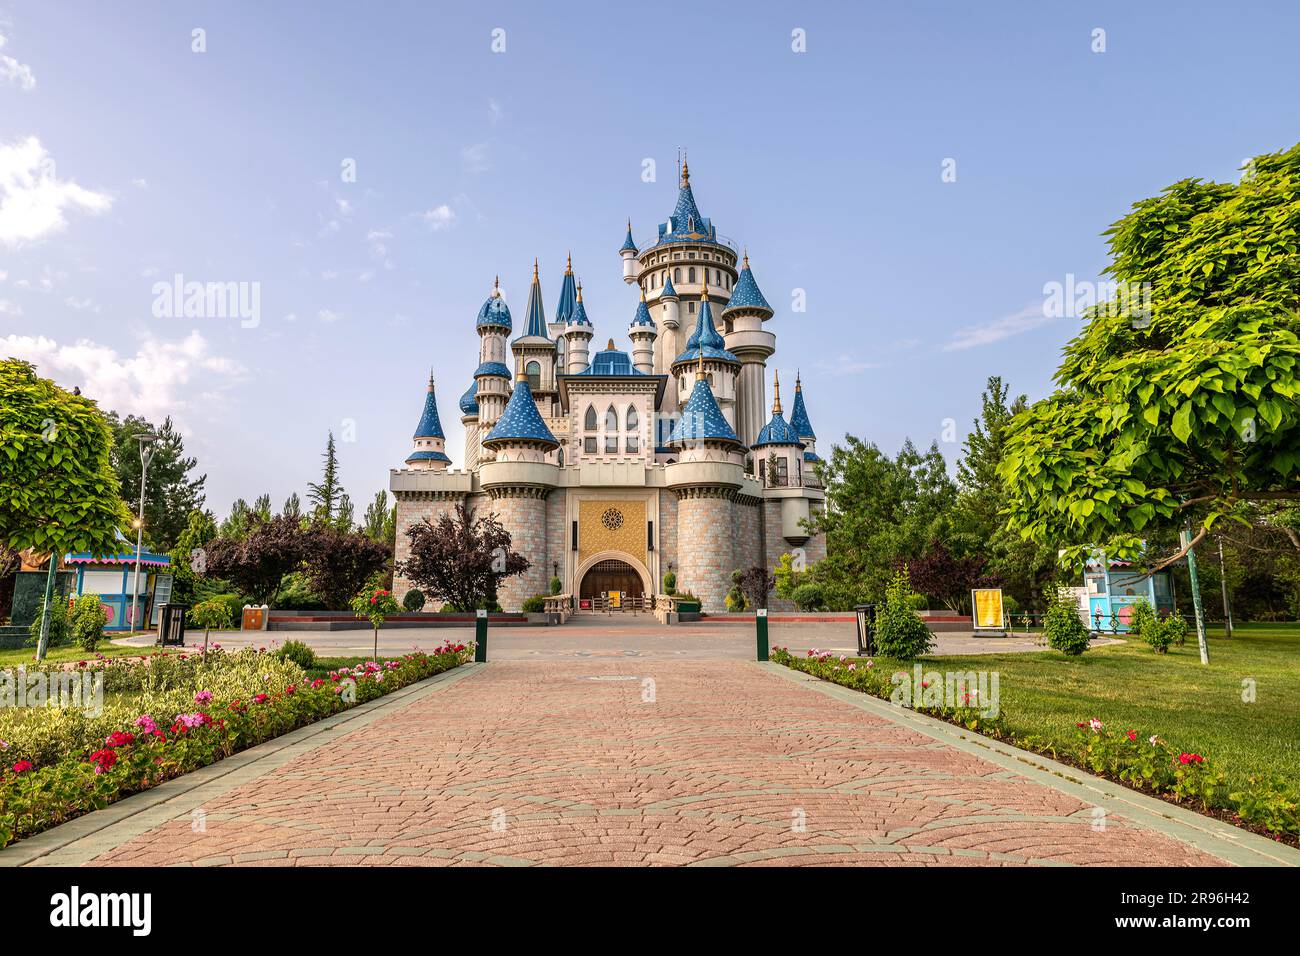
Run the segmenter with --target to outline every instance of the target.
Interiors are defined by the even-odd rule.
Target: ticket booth
[[[1132,605],[1139,600],[1145,600],[1159,613],[1173,613],[1175,606],[1172,577],[1167,569],[1147,575],[1136,562],[1105,558],[1105,554],[1097,553],[1088,559],[1084,569],[1084,577],[1089,619],[1087,623],[1092,630],[1123,633],[1128,631]]]
[[[136,554],[132,551],[108,556],[96,556],[86,552],[65,555],[64,566],[76,572],[75,595],[91,593],[99,596],[106,618],[105,631],[145,630],[157,623],[156,608],[170,600],[172,581],[169,555],[141,551],[138,579],[135,572]],[[138,622],[134,627],[131,618],[133,602],[137,610]]]

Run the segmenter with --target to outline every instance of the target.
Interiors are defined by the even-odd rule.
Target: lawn
[[[74,662],[94,659],[98,654],[107,657],[138,656],[160,652],[161,648],[153,647],[135,647],[115,645],[103,640],[93,654],[78,647],[70,646],[48,648],[46,662]],[[5,669],[35,662],[35,648],[31,647],[0,649],[0,669]]]
[[[1184,648],[1171,647],[1168,655],[1158,655],[1140,641],[1093,649],[1076,659],[1054,652],[925,658],[926,669],[999,672],[1000,704],[1007,729],[1015,735],[1063,743],[1074,737],[1077,723],[1095,717],[1115,729],[1134,729],[1143,737],[1156,733],[1177,747],[1210,757],[1229,777],[1230,785],[1244,783],[1251,773],[1271,773],[1300,787],[1300,625],[1240,624],[1230,640],[1219,631],[1210,631],[1210,666],[1200,665],[1194,631]],[[1255,701],[1243,702],[1244,681],[1254,681]]]

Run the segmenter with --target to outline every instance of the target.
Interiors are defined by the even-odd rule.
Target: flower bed
[[[1130,727],[1115,732],[1097,717],[1077,723],[1074,739],[1065,747],[1034,736],[1019,738],[1007,728],[1004,716],[986,717],[978,706],[936,707],[918,706],[913,709],[1063,761],[1137,789],[1295,845],[1300,837],[1300,795],[1284,781],[1253,775],[1246,786],[1234,791],[1226,785],[1223,774],[1204,755],[1173,748],[1157,734],[1148,735]],[[873,661],[859,661],[810,650],[807,658],[794,657],[784,648],[775,648],[770,658],[774,662],[889,701],[895,694],[894,672],[876,667]]]
[[[207,655],[157,655],[128,662],[98,661],[87,665],[106,672],[105,691],[114,697],[95,718],[67,708],[44,708],[0,714],[0,847],[36,833],[267,740],[467,662],[473,646],[449,642],[429,653],[417,652],[392,660],[329,673],[327,678],[309,679],[297,664],[251,648],[229,655],[218,650]]]

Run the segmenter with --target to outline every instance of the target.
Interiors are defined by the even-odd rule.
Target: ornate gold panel
[[[579,562],[597,553],[611,550],[623,552],[646,563],[646,502],[642,500],[580,500],[578,504],[579,536]]]

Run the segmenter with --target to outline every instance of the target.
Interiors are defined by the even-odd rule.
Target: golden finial
[[[582,301],[582,285],[580,281],[578,281],[577,286],[577,301],[580,302]]]
[[[539,273],[538,260],[535,256],[534,269],[534,273],[533,278],[535,283],[539,278]]]
[[[743,268],[748,269],[749,267],[749,263],[747,251],[747,248],[745,248],[743,256]]]
[[[434,372],[431,366],[430,371],[428,385],[428,391],[432,393],[434,390]]]
[[[797,368],[796,378],[796,382],[795,389],[796,393],[801,393],[801,383],[799,370]]]
[[[696,377],[697,381],[702,381],[706,379],[706,374],[704,368],[704,350],[702,344],[700,347]]]
[[[773,416],[782,414],[782,408],[780,399],[779,384],[779,372],[774,369],[774,400],[772,410]]]
[[[706,268],[702,270],[703,272],[703,284],[701,296],[701,299],[704,300],[708,298],[708,284],[707,279],[708,269]]]
[[[686,151],[683,149],[683,156],[681,172],[681,187],[685,188],[685,187],[689,186],[689,167],[686,158]]]
[[[571,252],[569,252],[567,256],[566,274],[572,274],[572,269]]]
[[[499,287],[499,275],[494,278],[493,297],[499,297],[501,293]]]
[[[614,344],[612,338],[610,338],[607,343],[606,351],[610,351],[614,350]]]
[[[524,370],[521,369],[517,374],[516,379],[515,378],[516,383],[527,383],[527,375]]]
[[[644,287],[642,287],[641,290],[641,301],[644,302],[646,301],[646,296]]]

